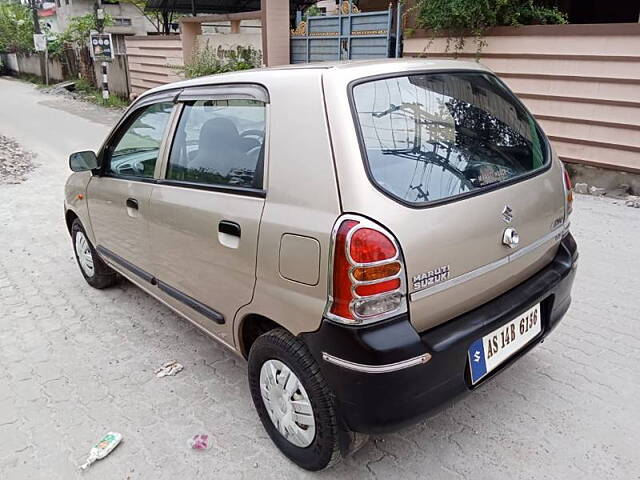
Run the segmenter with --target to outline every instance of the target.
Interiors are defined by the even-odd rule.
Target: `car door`
[[[90,180],[87,192],[90,219],[98,252],[107,260],[137,277],[150,282],[152,278],[153,267],[148,232],[149,201],[159,165],[158,161],[164,146],[165,133],[175,104],[167,99],[155,101],[146,101],[127,115],[109,138],[100,153],[101,163],[101,173]]]
[[[263,87],[242,85],[187,89],[178,98],[180,111],[169,152],[158,181],[151,192],[149,226],[158,286],[171,305],[228,344],[233,344],[232,320],[239,308],[251,301],[255,282],[256,258],[259,227],[265,199],[263,176],[265,152],[265,134],[268,97]]]

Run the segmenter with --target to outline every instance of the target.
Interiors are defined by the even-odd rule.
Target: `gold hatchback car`
[[[308,65],[238,72],[175,83],[150,90],[132,104],[98,152],[72,153],[65,202],[66,220],[81,273],[96,288],[109,287],[122,275],[248,361],[249,386],[257,412],[268,434],[284,454],[304,469],[321,470],[359,447],[369,434],[390,431],[435,413],[440,407],[478,388],[539,343],[554,329],[569,307],[578,254],[569,226],[572,196],[569,178],[535,118],[497,77],[476,62],[413,60]]]

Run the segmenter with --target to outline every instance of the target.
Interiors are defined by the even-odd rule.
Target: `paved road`
[[[405,478],[454,479],[461,478],[640,479],[640,373],[640,322],[637,315],[640,310],[640,211],[593,197],[578,197],[572,223],[582,251],[573,305],[566,318],[549,340],[481,390],[430,420],[391,435],[374,438],[365,448],[333,469],[315,476],[299,470],[280,455],[261,427],[250,400],[243,363],[154,300],[126,282],[105,292],[87,287],[76,266],[62,216],[63,185],[67,175],[66,158],[70,151],[96,147],[118,115],[36,92],[30,85],[0,78],[0,133],[14,138],[37,154],[38,167],[24,184],[0,186],[0,479],[80,479],[76,469],[94,441],[109,429],[122,432],[125,440],[117,450],[81,477],[106,479],[243,478],[279,479],[320,478]],[[152,370],[172,358],[184,364],[186,369],[176,377],[156,379]],[[212,435],[212,449],[201,452],[188,449],[187,439],[200,432]]]

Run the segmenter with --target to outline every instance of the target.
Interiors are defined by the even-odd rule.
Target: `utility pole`
[[[32,16],[34,27],[34,34],[42,34],[39,22],[36,0],[29,0],[30,5],[32,12]],[[42,52],[38,52],[40,63],[41,76],[43,80],[46,78],[46,71],[47,67],[45,57]]]
[[[109,98],[108,75],[108,61],[101,61],[101,68],[102,80],[101,84],[103,101],[107,101]],[[99,34],[102,34],[104,31],[104,24],[105,14],[102,9],[101,0],[95,0],[94,6],[95,10],[96,26]],[[113,45],[110,46],[113,48]]]
[[[30,0],[30,4],[32,12],[32,16],[34,27],[34,33],[39,34],[41,33],[41,27],[40,29],[39,19],[37,11],[37,7],[36,0]]]
[[[104,12],[102,11],[102,7],[101,0],[95,0],[94,5],[94,12],[98,33],[103,33],[104,25]]]

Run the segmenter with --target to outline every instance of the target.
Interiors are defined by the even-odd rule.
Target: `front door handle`
[[[239,224],[235,222],[226,220],[223,220],[219,222],[218,232],[238,237],[242,236],[241,235],[241,228]]]
[[[126,206],[133,209],[138,210],[138,202],[136,199],[132,198],[128,198],[126,201]]]

